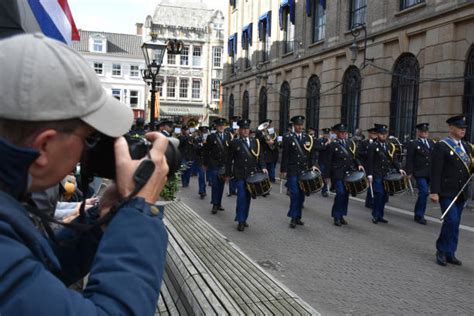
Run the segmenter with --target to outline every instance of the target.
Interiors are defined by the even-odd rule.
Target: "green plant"
[[[180,176],[176,174],[169,178],[162,191],[160,195],[162,199],[166,201],[170,201],[174,200],[178,191],[179,191],[180,177]]]

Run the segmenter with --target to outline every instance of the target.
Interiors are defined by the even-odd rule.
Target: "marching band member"
[[[279,156],[279,152],[278,147],[276,140],[276,136],[275,135],[275,139],[271,139],[267,140],[264,135],[263,131],[257,131],[257,136],[256,136],[259,140],[262,147],[262,156],[269,174],[269,178],[272,183],[275,183],[275,172],[276,164],[278,160]],[[265,123],[269,123],[266,129],[268,134],[268,131],[273,129],[271,125],[272,121],[273,120],[267,119],[260,123],[261,125]]]
[[[293,125],[294,131],[286,134],[283,141],[283,148],[280,175],[281,179],[287,178],[287,184],[290,191],[290,207],[287,216],[291,218],[290,227],[294,228],[298,225],[305,225],[301,220],[302,216],[302,206],[304,202],[305,196],[298,184],[298,178],[301,173],[309,169],[319,170],[316,161],[316,152],[314,146],[314,141],[312,137],[303,132],[304,122],[304,116],[299,115],[291,118]]]
[[[328,153],[329,147],[332,141],[330,137],[330,128],[326,128],[322,129],[323,134],[322,137],[318,138],[315,145],[315,149],[318,153],[318,162],[322,172],[324,174],[328,172],[329,161],[328,158]],[[321,191],[322,197],[328,197],[328,184],[324,178],[324,185]]]
[[[357,148],[357,156],[359,160],[363,165],[365,169],[367,169],[368,151],[368,150],[370,146],[377,138],[377,129],[374,127],[367,130],[368,132],[368,137],[360,142]],[[365,202],[365,207],[371,209],[373,208],[373,198],[370,190],[367,190],[367,192]]]
[[[192,167],[194,163],[195,157],[195,152],[194,141],[193,137],[189,134],[189,130],[188,126],[183,125],[181,129],[181,134],[178,138],[179,140],[179,144],[178,148],[180,151],[182,158],[182,165],[185,169],[181,176],[182,187],[184,188],[189,186],[189,184],[192,172]]]
[[[331,185],[335,188],[336,194],[332,210],[332,216],[334,220],[334,225],[339,227],[348,224],[344,218],[347,214],[348,209],[349,195],[344,184],[344,178],[346,174],[352,170],[356,170],[364,171],[363,167],[355,155],[357,146],[354,141],[348,139],[348,132],[347,127],[341,123],[334,126],[333,129],[337,135],[337,139],[329,145],[328,156],[329,165],[327,171],[324,175],[327,181],[331,180]]]
[[[429,132],[429,123],[421,123],[416,126],[418,138],[410,142],[407,147],[406,168],[409,182],[413,176],[416,181],[418,189],[418,197],[415,205],[414,214],[414,221],[425,226],[427,222],[424,217],[426,209],[429,192],[429,186],[431,167],[431,153],[434,147],[434,142],[428,138]]]
[[[205,151],[206,155],[204,161],[204,165],[209,169],[209,173],[211,180],[212,192],[211,194],[212,214],[216,214],[219,211],[224,211],[222,204],[222,197],[224,189],[224,181],[226,158],[228,154],[228,148],[232,138],[230,134],[224,132],[226,120],[223,118],[219,118],[214,121],[216,132],[209,135],[206,142]]]
[[[449,127],[449,136],[441,141],[435,144],[432,154],[431,173],[431,190],[430,199],[434,202],[439,202],[443,213],[452,202],[465,183],[469,180],[471,172],[471,146],[466,142],[462,141],[466,132],[467,125],[465,116],[460,115],[452,117],[447,120]],[[455,257],[458,241],[460,220],[463,209],[468,198],[468,191],[465,189],[453,205],[445,217],[442,225],[440,234],[436,242],[437,253],[436,254],[436,260],[439,265],[445,266],[449,263],[456,265],[462,265],[461,261]]]
[[[389,155],[389,147],[386,141],[388,134],[388,130],[386,125],[376,124],[377,134],[377,140],[369,147],[368,154],[367,169],[366,171],[369,182],[373,189],[374,198],[374,202],[372,214],[372,222],[375,224],[380,223],[389,223],[384,217],[384,209],[388,196],[387,192],[385,190],[383,181],[385,176],[389,173],[391,168],[395,169],[398,172],[405,176],[407,175],[404,170],[400,169],[398,162]]]
[[[250,194],[246,187],[246,179],[254,172],[261,170],[265,173],[268,173],[261,155],[261,145],[258,139],[249,136],[250,132],[250,125],[251,121],[247,119],[243,119],[238,122],[239,128],[239,137],[231,141],[228,153],[229,153],[226,165],[226,180],[229,180],[230,176],[233,175],[236,181],[237,190],[236,213],[235,219],[238,223],[237,229],[240,231],[244,231],[245,227],[248,227],[247,221],[249,213],[251,198]]]
[[[196,137],[194,139],[193,146],[194,144],[195,158],[193,168],[196,172],[198,176],[198,193],[203,200],[207,196],[206,191],[205,171],[204,170],[203,164],[205,153],[205,140],[204,136],[207,132],[207,126],[199,126]]]

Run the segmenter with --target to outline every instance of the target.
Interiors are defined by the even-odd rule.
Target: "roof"
[[[76,50],[80,52],[90,52],[89,47],[89,40],[90,36],[99,35],[105,37],[107,40],[107,54],[118,56],[138,58],[143,58],[143,54],[141,50],[142,41],[142,37],[137,35],[114,33],[103,32],[93,31],[79,30],[81,40],[78,42],[73,42],[72,47]]]
[[[153,23],[158,25],[171,26],[180,26],[188,28],[193,28],[202,29],[206,28],[215,12],[215,9],[208,9],[206,4],[201,0],[163,0],[158,4],[153,17]]]

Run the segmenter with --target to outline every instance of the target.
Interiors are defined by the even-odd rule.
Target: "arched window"
[[[264,87],[262,87],[260,91],[259,98],[259,123],[266,119],[267,117],[267,89]]]
[[[355,129],[358,128],[360,107],[361,83],[361,77],[360,72],[358,68],[354,66],[350,66],[345,72],[343,79],[342,99],[341,114],[341,122],[347,126],[350,133],[354,133]]]
[[[249,117],[249,94],[247,90],[246,90],[243,95],[242,102],[242,115],[241,113],[242,119],[248,119]]]
[[[234,101],[234,97],[232,93],[229,98],[229,105],[228,112],[229,122],[231,119],[235,114],[234,115],[235,110]]]
[[[308,81],[307,88],[306,99],[307,97],[306,114],[306,127],[309,128],[311,127],[317,130],[319,129],[319,120],[320,98],[320,83],[319,79],[316,75],[312,75]]]
[[[280,134],[284,134],[289,124],[289,120],[290,98],[290,87],[287,81],[285,81],[282,85],[280,91],[280,111],[279,128]]]
[[[396,62],[394,67],[392,79],[392,92],[390,108],[390,134],[395,136],[403,142],[415,137],[415,130],[417,114],[418,102],[419,76],[420,69],[419,64],[415,56],[409,53],[405,53],[400,56]]]
[[[465,78],[465,83],[463,101],[463,113],[467,116],[469,125],[465,136],[468,141],[472,142],[474,139],[474,45],[471,45],[468,56],[466,61]]]

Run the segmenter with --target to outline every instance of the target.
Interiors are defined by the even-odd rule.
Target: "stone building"
[[[138,24],[138,31],[143,33],[143,41],[150,40],[150,32],[156,33],[159,40],[177,39],[183,41],[185,46],[181,55],[165,54],[160,72],[162,84],[160,88],[160,117],[179,118],[185,121],[192,119],[207,124],[210,116],[217,113],[219,109],[221,96],[221,84],[223,76],[224,52],[224,14],[219,10],[208,8],[202,0],[162,0],[157,6],[153,16],[147,16],[144,29]]]
[[[79,52],[90,64],[97,74],[105,90],[120,101],[130,106],[134,112],[135,117],[144,117],[144,112],[147,95],[146,87],[139,70],[145,68],[143,54],[140,47],[142,42],[141,36],[93,31],[79,30],[80,36],[80,41],[73,42],[72,47]]]
[[[323,129],[343,120],[353,132],[357,128],[367,129],[374,123],[389,124],[391,134],[402,139],[413,136],[415,123],[430,122],[433,136],[439,136],[446,131],[445,121],[448,116],[464,112],[470,116],[471,127],[474,120],[474,2],[466,0],[317,0],[230,0],[228,14],[228,56],[224,74],[224,116],[242,115],[251,119],[255,124],[267,117],[273,120],[275,126],[281,130],[285,129],[290,117],[297,114],[306,115],[308,126]],[[469,132],[473,140],[474,127]]]

